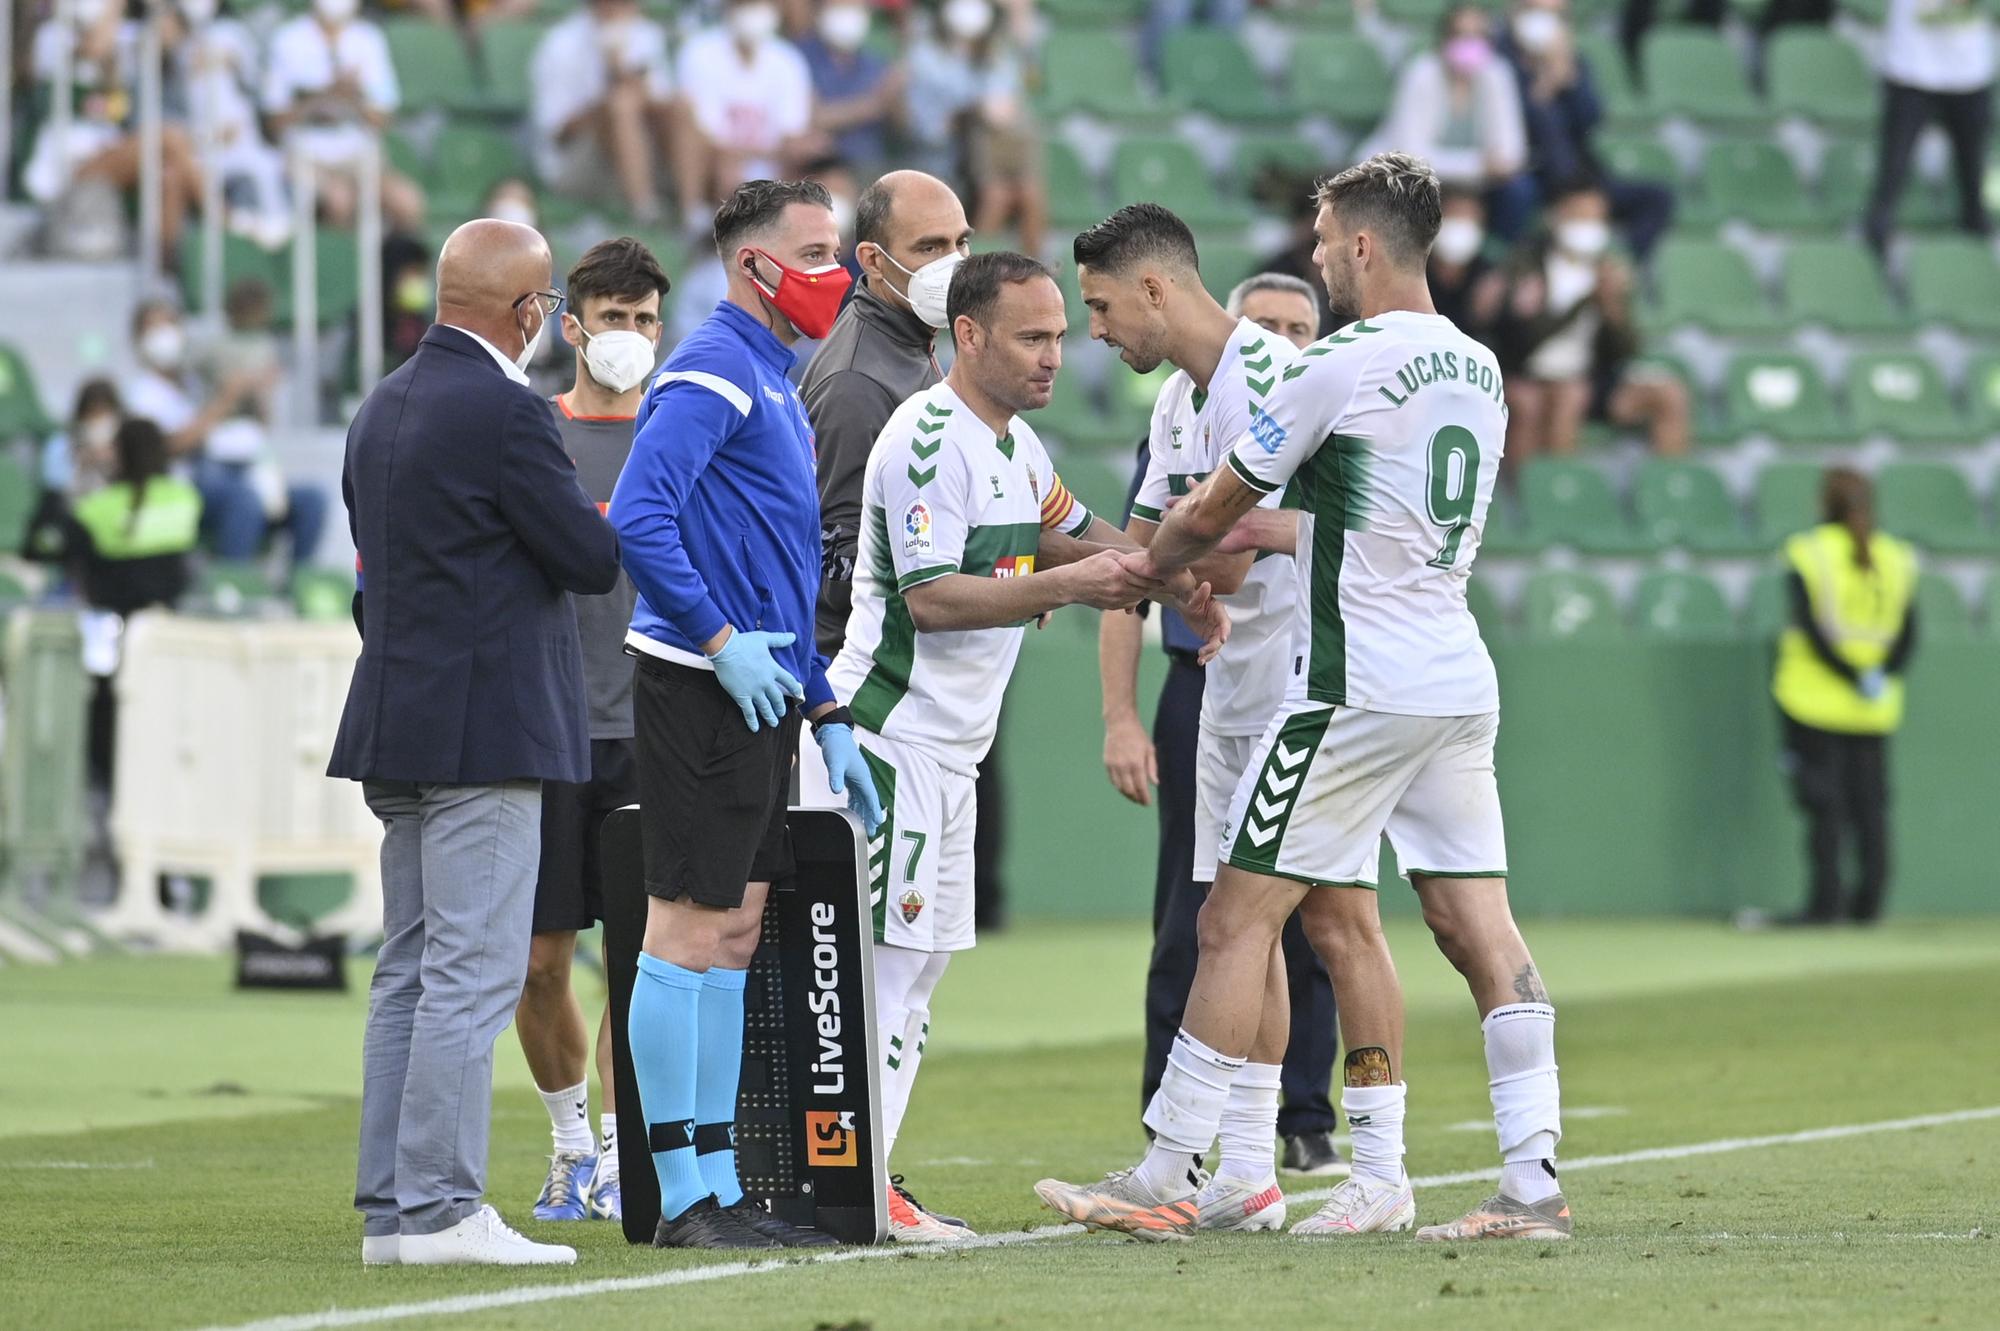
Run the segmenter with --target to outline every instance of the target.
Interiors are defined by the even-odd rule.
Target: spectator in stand
[[[335,225],[351,226],[357,205],[356,159],[375,141],[399,103],[399,87],[386,39],[378,25],[358,17],[359,0],[313,0],[312,13],[296,17],[281,25],[272,36],[263,92],[263,105],[274,140],[301,150],[315,165],[320,215]],[[399,229],[414,231],[422,226],[425,203],[419,187],[384,162],[381,173],[381,200],[385,216]]]
[[[1973,0],[1889,0],[1880,57],[1884,91],[1878,172],[1864,225],[1865,236],[1878,253],[1885,252],[1918,137],[1927,123],[1939,122],[1950,141],[1961,229],[1984,238],[1991,228],[1983,197],[1995,78],[1995,40],[1992,14]]]
[[[389,236],[382,247],[384,372],[392,370],[414,355],[435,315],[435,287],[432,255],[424,243],[409,236]],[[485,216],[500,216],[488,207]],[[355,327],[358,335],[358,312]]]
[[[1523,244],[1512,266],[1510,286],[1501,304],[1492,342],[1505,378],[1509,416],[1505,458],[1516,467],[1544,449],[1553,454],[1573,453],[1585,418],[1605,419],[1620,427],[1645,428],[1654,452],[1673,456],[1687,451],[1691,408],[1685,388],[1676,378],[1635,373],[1630,366],[1640,344],[1631,306],[1633,275],[1628,265],[1610,253],[1609,204],[1602,190],[1582,185],[1552,202],[1547,233]]]
[[[284,160],[265,138],[255,107],[261,62],[255,37],[222,0],[177,0],[177,7],[163,13],[163,40],[167,56],[166,111],[170,120],[184,121],[194,140],[221,175],[230,229],[275,249],[290,233]]]
[[[294,564],[308,561],[318,541],[325,511],[325,496],[310,486],[280,486],[251,475],[256,454],[243,452],[244,432],[227,427],[273,390],[279,377],[275,358],[235,356],[205,388],[189,371],[189,341],[177,311],[163,300],[143,301],[134,313],[133,332],[138,364],[120,391],[128,416],[152,420],[162,431],[170,457],[191,464],[192,479],[202,495],[204,536],[218,558],[249,559],[258,555],[271,524],[281,521],[291,535]],[[254,311],[239,311],[248,339],[271,339],[268,329],[253,329]]]
[[[810,71],[815,99],[812,128],[826,137],[829,150],[872,175],[878,173],[889,157],[888,135],[893,117],[902,103],[906,81],[905,69],[864,48],[872,24],[870,7],[862,0],[829,0],[818,17],[814,32],[798,44]]]
[[[645,225],[662,215],[655,166],[669,151],[678,131],[673,74],[664,27],[641,13],[635,0],[593,0],[548,30],[535,51],[528,76],[534,91],[532,110],[537,168],[544,183],[561,194],[590,198],[606,184],[614,184],[634,219]]]
[[[534,185],[518,177],[507,177],[495,183],[489,190],[482,204],[482,216],[515,222],[537,228],[540,208]]]
[[[1438,50],[1418,53],[1402,68],[1388,115],[1361,155],[1381,149],[1406,151],[1429,160],[1444,185],[1483,191],[1491,230],[1500,240],[1511,241],[1527,228],[1535,206],[1534,180],[1528,172],[1527,144],[1519,93],[1512,70],[1495,50],[1489,15],[1477,6],[1461,4],[1448,11],[1440,25]]]
[[[1141,58],[1157,78],[1162,70],[1164,45],[1169,34],[1175,29],[1188,26],[1199,20],[1205,26],[1233,31],[1241,27],[1250,7],[1249,0],[1150,0],[1141,36]]]
[[[1662,183],[1615,178],[1606,174],[1591,142],[1604,111],[1587,62],[1575,49],[1573,33],[1565,12],[1567,0],[1520,0],[1497,46],[1513,70],[1521,93],[1528,145],[1528,159],[1539,197],[1551,198],[1580,181],[1594,179],[1610,201],[1614,223],[1622,229],[1632,253],[1642,262],[1673,222],[1674,192]]]
[[[59,17],[44,21],[35,32],[32,54],[33,71],[52,99],[65,52],[72,52],[71,119],[63,134],[52,117],[44,119],[22,174],[23,189],[38,203],[54,205],[77,186],[96,181],[123,194],[138,189],[141,154],[132,89],[136,86],[139,25],[124,18],[124,7],[115,0],[74,0],[68,25]],[[178,262],[180,240],[188,215],[199,210],[202,176],[185,128],[170,123],[161,129],[161,259],[170,266]]]
[[[677,160],[683,217],[692,233],[705,230],[716,205],[745,180],[784,178],[809,147],[801,138],[810,130],[813,105],[812,76],[798,48],[779,35],[780,12],[773,0],[728,0],[721,25],[701,30],[683,44],[675,70],[691,123]]]
[[[1314,229],[1317,212],[1312,179],[1300,176],[1290,186],[1276,190],[1277,197],[1288,203],[1290,232],[1283,248],[1267,256],[1255,266],[1257,272],[1289,275],[1313,284],[1315,289],[1324,292],[1324,280],[1315,256],[1319,241]],[[1319,302],[1320,318],[1318,336],[1327,336],[1336,330],[1330,310],[1323,300]]]
[[[920,146],[919,160],[932,175],[951,176],[954,144],[963,163],[962,177],[975,197],[975,227],[981,233],[996,234],[1013,224],[1023,252],[1040,251],[1047,220],[1047,203],[1039,134],[1026,103],[1025,57],[1039,38],[1033,0],[945,0],[938,14],[938,32],[920,41],[912,52],[907,112],[908,128]]]
[[[1443,193],[1441,224],[1429,258],[1428,279],[1436,312],[1451,320],[1460,330],[1481,343],[1491,344],[1494,326],[1506,288],[1505,278],[1486,257],[1485,208],[1478,193],[1450,188]]]
[[[43,488],[75,499],[102,486],[116,468],[115,440],[124,415],[118,391],[109,379],[91,378],[80,386],[67,429],[51,435],[45,442],[41,454],[40,477]]]

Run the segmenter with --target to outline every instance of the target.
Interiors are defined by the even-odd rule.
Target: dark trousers
[[[1883,249],[1893,226],[1895,209],[1905,186],[1917,139],[1925,126],[1933,121],[1942,125],[1949,140],[1959,204],[1959,225],[1967,231],[1984,237],[1990,228],[1982,194],[1987,148],[1992,121],[1991,87],[1963,93],[1937,93],[1885,81],[1877,172],[1864,228],[1871,245]]]
[[[1007,828],[1002,759],[1002,738],[997,731],[993,744],[978,770],[974,795],[977,812],[974,842],[974,865],[975,929],[982,933],[1000,932],[1006,925],[1005,890],[1000,868]]]
[[[1870,923],[1880,917],[1888,875],[1888,791],[1885,736],[1841,734],[1810,728],[1786,717],[1782,719],[1786,758],[1798,803],[1806,818],[1810,883],[1805,918],[1816,921],[1853,920]],[[1854,841],[1859,873],[1852,895],[1843,888],[1842,855],[1845,841]]]
[[[1175,657],[1158,701],[1153,736],[1158,767],[1159,852],[1153,914],[1154,946],[1149,966],[1146,996],[1146,1043],[1141,1105],[1148,1104],[1158,1087],[1191,990],[1198,954],[1197,921],[1206,888],[1192,880],[1197,769],[1196,757],[1204,675],[1199,666]],[[1338,1121],[1328,1092],[1338,1051],[1337,1016],[1330,978],[1295,914],[1287,923],[1283,937],[1291,1000],[1291,1032],[1282,1074],[1283,1099],[1278,1126],[1282,1136],[1334,1130]]]

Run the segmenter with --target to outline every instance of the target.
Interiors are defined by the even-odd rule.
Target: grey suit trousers
[[[525,981],[540,844],[541,782],[519,781],[493,785],[444,785],[370,781],[364,787],[368,805],[383,822],[382,869],[385,937],[373,975],[363,1056],[364,1082],[355,1204],[367,1235],[428,1234],[448,1229],[481,1207],[488,1153],[494,1043],[511,1018]]]

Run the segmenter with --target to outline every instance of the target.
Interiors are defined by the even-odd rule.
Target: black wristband
[[[845,706],[838,706],[810,722],[815,737],[825,725],[841,724],[852,727],[853,719],[850,709]]]

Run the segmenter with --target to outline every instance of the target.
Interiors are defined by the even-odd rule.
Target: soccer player
[[[1297,350],[1290,342],[1226,311],[1201,284],[1195,238],[1179,217],[1156,203],[1129,205],[1075,237],[1073,255],[1093,337],[1116,349],[1128,366],[1145,375],[1166,362],[1177,367],[1158,394],[1149,432],[1150,461],[1126,530],[1141,545],[1150,539],[1171,502],[1209,474],[1230,444],[1246,430]],[[1192,894],[1197,902],[1217,874],[1216,848],[1233,794],[1267,722],[1284,697],[1295,578],[1288,558],[1258,560],[1247,553],[1207,556],[1193,568],[1223,598],[1232,619],[1231,640],[1207,670],[1197,745]],[[1266,1021],[1230,1089],[1220,1126],[1221,1156],[1214,1178],[1202,1189],[1199,1210],[1205,1227],[1257,1231],[1281,1228],[1286,1210],[1274,1167],[1279,1098],[1291,1016],[1284,948],[1276,939],[1266,981]],[[1275,491],[1262,502],[1276,507],[1282,496]]]
[[[929,1002],[953,952],[973,946],[974,786],[1028,622],[1066,604],[1121,610],[1150,595],[1177,603],[1213,650],[1227,633],[1227,620],[1206,588],[1186,573],[1160,581],[1127,577],[1118,549],[1133,549],[1121,534],[1073,499],[1021,413],[1047,406],[1061,361],[1065,319],[1062,296],[1047,267],[1023,255],[1001,252],[968,257],[953,276],[946,311],[957,357],[946,379],[906,400],[885,425],[864,471],[862,528],[845,645],[827,675],[844,705],[887,813],[870,842],[877,1024],[882,1051],[883,1150],[893,1151],[928,1035]],[[969,1228],[945,1224],[891,1191],[891,1233],[897,1239],[955,1241],[974,1236]]]
[[[605,814],[638,800],[633,773],[632,661],[623,644],[637,594],[622,572],[614,590],[605,596],[572,596],[583,652],[583,688],[589,703],[592,775],[583,783],[544,782],[541,849],[528,973],[514,1019],[525,1059],[551,1118],[554,1142],[549,1172],[533,1211],[536,1220],[618,1219],[621,1208],[608,1008],[597,1027],[594,1058],[607,1105],[601,1116],[602,1144],[593,1137],[589,1121],[587,1064],[593,1043],[570,978],[578,933],[603,917],[603,894],[596,848]],[[551,400],[555,423],[587,496],[605,508],[632,447],[634,423],[658,350],[661,302],[670,282],[645,245],[625,236],[588,249],[567,276],[569,308],[560,327],[575,351],[574,386]]]
[[[1466,979],[1480,1014],[1502,1165],[1499,1193],[1456,1221],[1419,1230],[1419,1239],[1568,1238],[1573,1226],[1554,1169],[1560,1131],[1553,1007],[1507,905],[1504,842],[1493,764],[1498,684],[1463,594],[1498,472],[1505,427],[1504,389],[1490,354],[1432,311],[1424,265],[1440,221],[1439,182],[1427,164],[1402,153],[1380,154],[1320,184],[1315,228],[1323,280],[1342,330],[1304,350],[1217,471],[1166,517],[1134,572],[1162,578],[1208,554],[1248,515],[1247,530],[1229,543],[1293,549],[1300,580],[1287,695],[1236,792],[1223,836],[1224,867],[1203,910],[1197,978],[1167,1071],[1146,1118],[1157,1138],[1142,1163],[1083,1187],[1047,1179],[1036,1190],[1051,1207],[1091,1225],[1159,1239],[1192,1233],[1199,1214],[1186,1162],[1212,1144],[1234,1079],[1258,1039],[1272,942],[1295,907],[1333,975],[1348,1050],[1342,1106],[1353,1136],[1353,1175],[1294,1234],[1337,1235],[1409,1229],[1417,1211],[1403,1163],[1402,1001],[1372,892],[1384,833],[1409,877],[1440,949]],[[1291,482],[1300,508],[1293,514],[1253,515],[1258,503]]]

